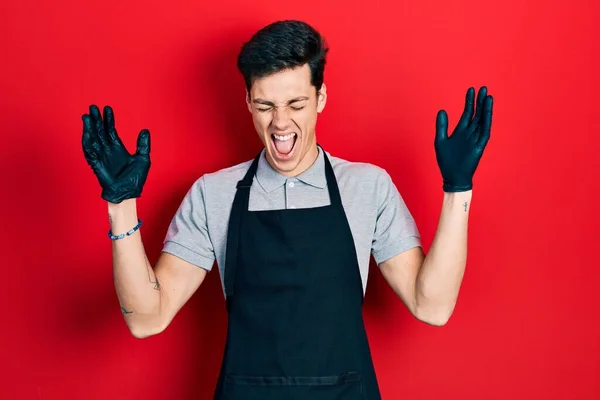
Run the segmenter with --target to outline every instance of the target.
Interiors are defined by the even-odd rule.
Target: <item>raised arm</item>
[[[136,199],[140,197],[150,169],[150,132],[144,128],[138,136],[136,153],[132,154],[128,152],[116,131],[113,110],[108,106],[104,107],[103,117],[96,105],[90,105],[88,114],[82,116],[83,126],[82,147],[86,161],[96,176],[102,188],[101,198],[107,200],[112,243],[114,285],[126,324],[135,337],[142,338],[162,332],[203,281],[207,271],[171,254],[163,251],[154,269],[148,260],[141,237],[141,222],[137,216]]]
[[[125,321],[131,332],[136,338],[143,338],[158,334],[166,329],[177,313],[191,297],[204,281],[207,271],[169,253],[162,252],[154,267],[149,262],[144,248],[140,230],[136,230],[133,234],[112,242],[114,284]],[[116,235],[129,231],[138,222],[135,199],[128,199],[119,204],[109,203],[108,207],[112,233]]]

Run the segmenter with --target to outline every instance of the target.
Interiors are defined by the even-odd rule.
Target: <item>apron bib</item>
[[[362,315],[363,291],[354,242],[342,204],[338,186],[331,164],[323,149],[330,205],[315,208],[256,211],[248,211],[250,189],[262,151],[256,157],[242,180],[238,182],[230,218],[226,253],[225,286],[228,320],[227,339],[219,378],[214,396],[215,400],[335,400],[381,400]]]

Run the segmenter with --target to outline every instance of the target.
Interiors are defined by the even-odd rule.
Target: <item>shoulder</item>
[[[391,181],[391,177],[385,169],[375,164],[366,162],[357,161],[353,161],[331,155],[327,153],[328,156],[337,179],[344,181],[352,181],[358,183],[371,184],[375,186],[379,186],[387,184]]]
[[[380,209],[393,200],[399,197],[400,195],[389,173],[384,168],[372,163],[356,161],[351,161],[341,158],[333,156],[329,156],[342,196],[350,202],[358,204],[367,205]]]
[[[232,166],[205,173],[194,181],[193,186],[201,190],[218,189],[223,189],[227,187],[231,187],[235,189],[235,184],[244,177],[253,160],[247,160]]]

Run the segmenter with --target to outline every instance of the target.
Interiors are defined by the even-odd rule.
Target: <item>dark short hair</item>
[[[244,43],[238,56],[237,65],[243,77],[249,93],[254,80],[283,70],[298,67],[308,63],[311,74],[311,83],[318,92],[321,88],[328,49],[325,40],[318,31],[305,22],[294,20],[284,20],[275,22],[264,27],[255,33],[248,42]]]

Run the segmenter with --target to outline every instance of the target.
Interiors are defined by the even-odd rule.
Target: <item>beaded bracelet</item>
[[[142,220],[138,218],[138,224],[128,232],[118,235],[112,235],[111,231],[109,228],[108,236],[110,239],[115,240],[121,239],[127,236],[131,235],[140,228],[142,224]]]

